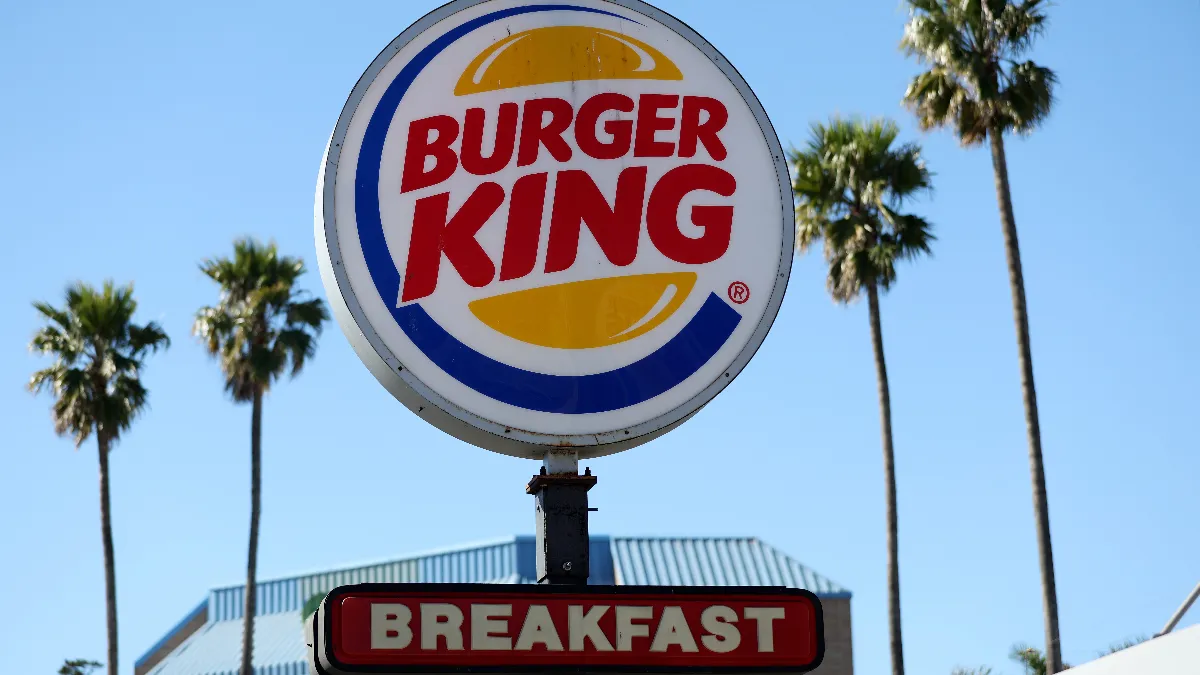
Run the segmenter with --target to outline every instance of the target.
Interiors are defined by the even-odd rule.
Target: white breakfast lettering
[[[785,618],[785,610],[781,607],[746,607],[743,613],[746,619],[754,620],[757,624],[757,632],[758,652],[774,652],[773,635],[773,620]]]

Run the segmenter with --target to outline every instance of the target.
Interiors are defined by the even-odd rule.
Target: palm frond
[[[140,355],[148,351],[152,353],[160,350],[164,350],[170,347],[170,339],[158,323],[152,321],[142,326],[132,325],[128,326],[128,334],[129,346],[134,354]]]
[[[884,152],[880,170],[886,186],[885,195],[898,207],[907,199],[932,189],[931,173],[926,167],[922,158],[920,146],[913,142],[900,146],[895,152]]]
[[[1001,93],[999,104],[1004,116],[1005,128],[1021,133],[1028,133],[1040,126],[1049,115],[1054,99],[1054,90],[1057,84],[1057,75],[1051,70],[1029,61],[1013,65],[1007,79],[1007,84]]]
[[[1047,675],[1047,667],[1044,655],[1038,649],[1022,644],[1018,644],[1013,646],[1009,657],[1014,661],[1022,665],[1025,675]]]
[[[210,355],[216,355],[220,353],[223,346],[233,332],[237,320],[222,307],[202,307],[197,313],[193,328],[193,334],[199,338]]]
[[[69,332],[71,329],[71,317],[67,312],[54,307],[48,303],[44,302],[34,302],[33,306],[42,316],[55,324],[49,328],[57,328]]]
[[[57,675],[88,675],[96,669],[103,667],[101,663],[85,659],[73,659],[69,660],[65,660]]]
[[[287,311],[286,322],[290,325],[298,325],[311,328],[319,335],[323,328],[323,324],[329,320],[329,314],[324,301],[317,298],[310,298],[306,300],[295,300],[287,305]]]
[[[73,365],[85,351],[86,345],[79,335],[66,332],[53,325],[47,325],[38,330],[30,342],[30,350],[43,355],[53,355],[67,365]]]
[[[294,377],[300,373],[308,359],[315,355],[316,337],[305,329],[282,329],[276,337],[274,348],[278,358],[289,363],[291,376]]]
[[[981,104],[965,83],[948,69],[938,66],[915,77],[905,94],[905,103],[916,115],[923,131],[947,125],[954,128],[961,142],[965,145],[976,144],[985,139],[988,132],[988,117],[980,112]]]
[[[1097,654],[1099,657],[1110,655],[1140,644],[1144,642],[1148,639],[1145,635],[1139,635],[1113,644]]]
[[[114,380],[111,387],[113,405],[106,408],[107,416],[103,421],[105,429],[124,431],[130,427],[133,421],[145,408],[148,404],[148,391],[135,373],[118,375]]]
[[[1044,4],[1042,0],[1028,0],[1017,3],[998,2],[1002,7],[994,13],[995,29],[1000,42],[1006,49],[1004,56],[1010,59],[1015,58],[1027,52],[1031,47],[1033,42],[1044,33],[1048,19],[1046,15],[1041,9]]]

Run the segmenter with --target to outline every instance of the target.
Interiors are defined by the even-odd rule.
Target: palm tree
[[[1027,431],[1043,597],[1048,672],[1057,674],[1062,668],[1054,571],[1043,461],[1024,284],[1003,139],[1005,132],[1030,133],[1046,119],[1052,106],[1056,75],[1049,69],[1022,58],[1047,25],[1042,0],[909,0],[913,13],[900,46],[930,68],[913,79],[905,95],[905,103],[915,112],[923,129],[950,127],[964,146],[990,143],[1012,295]]]
[[[804,151],[793,150],[789,158],[794,170],[793,192],[797,202],[797,244],[804,253],[818,240],[824,240],[824,253],[829,266],[827,286],[835,302],[850,303],[864,291],[868,300],[871,335],[878,381],[886,489],[890,649],[894,675],[903,675],[898,562],[896,490],[889,387],[883,348],[878,292],[888,290],[896,277],[895,262],[930,252],[931,225],[918,216],[897,211],[905,200],[930,188],[930,176],[914,143],[892,148],[899,132],[895,122],[880,120],[865,122],[834,118],[829,125],[814,124],[811,138]]]
[[[155,321],[140,325],[131,322],[137,307],[132,285],[118,287],[107,280],[100,290],[81,282],[67,287],[64,307],[60,308],[45,302],[35,302],[34,307],[46,322],[35,334],[30,344],[31,350],[54,358],[53,366],[34,372],[27,386],[36,394],[48,389],[55,398],[52,417],[56,434],[73,436],[77,449],[94,433],[97,440],[99,460],[100,506],[105,583],[108,674],[116,675],[118,667],[118,646],[115,567],[110,505],[109,452],[147,404],[148,392],[139,379],[147,354],[169,346],[169,339]]]
[[[306,271],[300,259],[279,255],[273,243],[263,245],[251,238],[235,240],[233,258],[206,259],[200,264],[201,271],[220,286],[220,297],[217,306],[200,308],[193,329],[210,354],[218,360],[225,378],[225,389],[237,403],[252,403],[251,432],[251,509],[241,670],[242,675],[252,675],[253,626],[256,609],[256,570],[260,514],[262,398],[274,383],[287,371],[294,378],[315,352],[317,339],[328,316],[324,302],[295,287],[296,281]]]

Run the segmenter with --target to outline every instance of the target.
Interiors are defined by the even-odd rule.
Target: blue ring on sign
[[[486,396],[526,409],[544,412],[575,414],[606,412],[648,400],[673,388],[699,369],[724,345],[742,317],[715,293],[710,293],[702,307],[683,329],[660,348],[638,361],[618,369],[596,374],[568,376],[544,374],[509,366],[480,353],[459,341],[433,320],[417,302],[393,311],[405,332],[425,355],[448,374]]]
[[[358,159],[355,189],[355,214],[360,243],[371,279],[394,319],[416,347],[437,366],[467,387],[498,401],[533,411],[573,414],[608,412],[641,403],[674,388],[710,360],[727,341],[742,318],[738,312],[713,293],[683,329],[659,349],[634,363],[607,372],[585,375],[553,375],[526,370],[501,363],[465,345],[443,328],[417,302],[397,308],[385,299],[399,296],[400,276],[388,249],[379,210],[378,187],[383,147],[389,126],[404,96],[421,71],[451,44],[479,27],[511,16],[542,11],[577,11],[611,16],[638,23],[619,14],[592,8],[559,4],[516,7],[491,13],[463,23],[433,41],[406,64],[385,91],[368,122]]]

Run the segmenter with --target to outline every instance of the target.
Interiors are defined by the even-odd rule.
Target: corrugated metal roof
[[[533,541],[531,537],[514,537],[500,542],[442,550],[385,562],[282,579],[260,582],[256,587],[257,603],[256,616],[299,611],[307,600],[315,595],[323,595],[337,586],[360,583],[384,582],[391,583],[418,582],[433,583],[456,582],[481,582],[517,574],[519,570],[533,577]],[[209,601],[211,621],[237,620],[244,615],[245,585],[212,590]],[[529,560],[528,566],[522,564],[527,556]]]
[[[149,671],[149,675],[236,675],[240,667],[242,621],[220,621],[207,624],[184,642],[165,659]],[[297,611],[257,617],[254,624],[254,665],[256,675],[308,675],[301,613]]]
[[[772,547],[754,538],[614,538],[612,544],[616,583],[621,585],[778,586],[806,589],[818,594],[844,594],[848,591]]]
[[[494,583],[536,583],[534,537],[518,536],[503,540],[431,552],[391,561],[261,582],[257,587],[258,607],[255,628],[255,675],[306,675],[301,609],[307,599],[341,585],[371,582]],[[645,585],[782,586],[806,589],[823,596],[848,596],[850,592],[774,548],[754,538],[644,538],[593,536],[591,543],[591,584]],[[236,675],[241,647],[244,586],[213,589],[208,599],[208,622],[151,669],[147,675]],[[153,648],[137,661],[139,667],[154,653]]]
[[[177,632],[181,631],[195,620],[201,620],[208,624],[208,618],[207,613],[209,606],[209,602],[207,599],[198,605],[165,634],[158,642],[151,646],[135,665],[135,672],[138,665],[152,655],[160,651]]]

